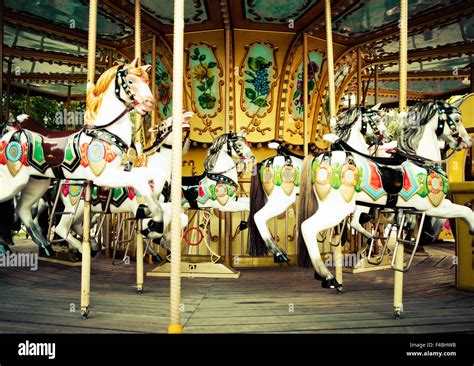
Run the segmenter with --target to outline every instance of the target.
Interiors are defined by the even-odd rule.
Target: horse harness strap
[[[87,136],[94,138],[115,146],[119,148],[123,152],[121,153],[126,153],[129,147],[127,143],[126,143],[118,136],[104,129],[85,129],[84,132]]]
[[[221,183],[232,186],[236,192],[237,190],[238,192],[238,184],[228,177],[220,174],[212,173],[206,173],[206,176],[210,179],[216,181],[217,183]]]

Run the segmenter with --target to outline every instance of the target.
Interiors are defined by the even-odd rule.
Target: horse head
[[[472,145],[472,140],[462,123],[461,118],[461,113],[459,109],[453,105],[442,102],[437,102],[438,112],[438,120],[436,128],[436,132],[437,136],[448,143],[449,147],[454,150],[461,151],[459,150],[470,148]]]
[[[163,145],[164,144],[168,145],[172,145],[172,135],[173,117],[169,117],[161,122],[158,126],[151,127],[148,131],[156,134],[156,136],[152,146],[154,147]],[[194,113],[184,110],[183,109],[182,120],[182,129],[186,134],[187,139],[191,127],[189,123]]]

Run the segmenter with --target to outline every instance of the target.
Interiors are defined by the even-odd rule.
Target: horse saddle
[[[382,186],[387,195],[386,207],[395,207],[398,199],[398,194],[403,188],[404,173],[400,165],[407,161],[407,157],[401,154],[395,155],[391,157],[377,157],[364,154],[356,150],[340,139],[331,145],[332,151],[336,150],[354,153],[365,158],[375,164],[376,168],[381,180]]]
[[[59,166],[63,162],[66,148],[70,137],[71,136],[79,132],[79,130],[71,131],[63,131],[49,130],[30,117],[28,117],[21,123],[21,128],[36,133],[42,137],[42,147],[45,160],[48,165],[53,168]]]
[[[182,179],[182,186],[198,186],[201,180],[205,177],[206,177],[206,175],[205,173],[201,175],[191,176],[183,176]]]

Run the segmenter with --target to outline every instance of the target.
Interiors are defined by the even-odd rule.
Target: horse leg
[[[75,225],[73,224],[80,222],[83,216],[84,205],[82,201],[79,201],[77,209],[75,215],[69,214],[62,214],[60,222],[56,226],[54,231],[58,235],[64,240],[72,247],[78,250],[79,253],[82,253],[82,243],[77,239],[70,233],[70,229]],[[62,199],[65,207],[64,212],[73,212],[75,209],[70,203],[68,199]]]
[[[301,224],[301,232],[312,263],[315,270],[315,278],[322,281],[322,287],[327,288],[335,288],[341,292],[342,285],[338,283],[323,261],[320,254],[317,241],[317,237],[318,233],[337,225],[347,216],[355,210],[355,202],[350,203],[338,204],[332,200],[329,204],[329,196],[324,203],[319,203],[319,209],[310,217]]]
[[[363,206],[357,205],[353,214],[352,219],[350,223],[350,226],[354,229],[359,232],[367,238],[370,239],[374,236],[370,233],[370,232],[365,229],[360,222],[360,217],[362,213],[368,214],[370,210],[370,207]]]
[[[265,205],[259,211],[255,213],[254,218],[255,223],[265,244],[268,249],[274,256],[274,261],[277,263],[289,262],[290,260],[286,252],[276,244],[272,237],[267,224],[270,219],[279,215],[286,211],[287,208],[295,201],[293,196],[289,196],[285,195],[279,195],[278,198],[274,196],[270,196]]]
[[[132,172],[116,171],[107,172],[93,182],[98,186],[109,187],[109,188],[132,187],[139,192],[146,202],[147,206],[151,213],[152,219],[148,223],[148,228],[160,237],[163,235],[163,212],[160,204],[154,195],[149,185],[147,177],[152,174],[148,173],[142,173],[141,171],[132,169]],[[145,216],[143,212],[138,215]]]
[[[441,218],[461,218],[467,225],[469,229],[470,234],[474,236],[474,214],[471,208],[461,205],[453,203],[445,198],[438,207],[431,208],[426,211],[426,215],[429,216]]]
[[[39,180],[35,179],[31,179],[29,183],[22,191],[17,208],[18,213],[25,226],[27,232],[33,240],[39,247],[40,251],[40,255],[44,255],[48,256],[53,255],[48,241],[44,237],[41,231],[35,224],[31,212],[31,208],[45,193],[48,189],[50,184],[50,179]]]

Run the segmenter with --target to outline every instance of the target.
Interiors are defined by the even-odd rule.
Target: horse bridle
[[[444,130],[445,123],[446,123],[452,132],[452,136],[456,137],[459,133],[459,132],[456,127],[455,123],[452,119],[447,116],[451,114],[446,112],[449,110],[451,111],[456,109],[452,106],[447,106],[441,103],[438,103],[438,125],[436,130],[436,134],[438,137],[442,135]]]
[[[364,135],[364,137],[367,132],[367,124],[369,124],[374,134],[378,136],[382,134],[378,128],[377,124],[372,118],[372,116],[377,115],[378,115],[378,112],[371,110],[363,110],[362,113],[362,119],[360,132]]]
[[[129,108],[137,105],[138,103],[134,94],[126,81],[126,78],[128,74],[128,69],[124,69],[124,65],[120,65],[117,70],[115,77],[115,93],[118,99],[123,102],[123,104]],[[120,92],[122,90],[125,92],[131,101],[131,103],[128,103],[121,97]]]

